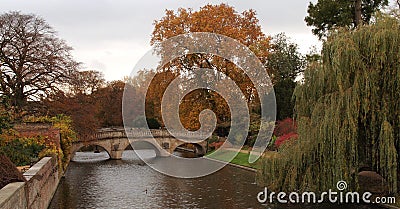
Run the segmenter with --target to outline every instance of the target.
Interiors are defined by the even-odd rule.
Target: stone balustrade
[[[108,128],[106,129],[102,129],[97,132],[95,136],[95,139],[99,140],[103,139],[122,138],[127,138],[127,136],[130,138],[159,138],[172,137],[182,139],[205,139],[208,135],[204,134],[200,134],[192,132],[187,132],[179,133],[174,136],[171,135],[167,130],[163,129],[150,129],[152,130],[136,128],[127,129],[127,133],[126,134],[125,129],[121,128]]]

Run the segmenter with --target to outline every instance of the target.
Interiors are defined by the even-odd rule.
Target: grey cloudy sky
[[[234,7],[239,13],[250,8],[256,10],[261,25],[265,34],[274,35],[283,31],[298,44],[302,53],[308,52],[310,47],[315,45],[319,48],[321,44],[316,37],[312,35],[311,28],[307,27],[304,21],[309,0],[281,0],[277,1],[257,0],[253,1],[233,0],[220,1],[216,0],[209,1],[189,0],[131,0],[62,0],[58,1],[44,0],[0,0],[1,13],[13,10],[20,11],[24,13],[34,13],[44,18],[58,33],[59,37],[63,39],[74,48],[73,54],[76,60],[84,63],[84,68],[97,70],[103,72],[107,80],[121,79],[125,76],[130,74],[137,61],[151,48],[149,43],[154,21],[163,17],[166,8],[175,10],[181,7],[198,9],[208,3],[214,4],[226,3]]]

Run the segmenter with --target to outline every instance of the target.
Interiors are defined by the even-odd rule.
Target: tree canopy
[[[294,81],[299,74],[302,73],[304,65],[304,58],[298,50],[298,45],[290,40],[284,33],[279,33],[272,38],[271,48],[270,53],[267,59],[266,66],[272,73],[272,78],[275,83],[281,80],[289,79]]]
[[[170,47],[162,47],[161,43],[166,40],[175,36],[192,32],[205,32],[221,34],[237,40],[242,44],[248,47],[264,64],[269,54],[270,47],[270,37],[266,36],[262,31],[254,10],[247,10],[239,13],[232,7],[226,4],[212,5],[209,4],[202,7],[198,10],[180,8],[176,12],[172,10],[167,10],[164,17],[154,22],[154,29],[152,34],[151,43],[158,51],[161,56],[171,54],[169,50],[175,50]],[[149,118],[147,110],[151,111],[150,115],[154,115],[154,118],[161,119],[160,106],[163,93],[170,82],[179,75],[186,75],[192,81],[203,76],[195,69],[205,68],[214,70],[217,78],[221,81],[228,77],[235,81],[242,91],[251,107],[259,105],[259,99],[254,85],[242,69],[238,68],[235,64],[221,57],[211,54],[187,54],[173,60],[160,68],[158,73],[153,80],[146,98],[150,96],[160,100],[152,100],[146,103],[146,113]],[[199,113],[205,109],[211,109],[217,116],[217,124],[229,123],[230,117],[229,107],[217,93],[207,89],[197,89],[186,96],[179,108],[181,119],[185,128],[196,130],[200,125],[198,118]],[[210,79],[199,79],[211,83]]]
[[[388,5],[388,0],[350,0],[319,0],[315,5],[310,1],[308,8],[308,15],[305,19],[308,26],[313,26],[312,32],[320,38],[320,39],[327,36],[329,30],[336,28],[341,27],[355,28],[362,23],[370,23],[372,17],[375,12],[384,6]]]
[[[84,71],[77,71],[70,76],[71,80],[69,83],[70,93],[75,94],[84,94],[89,95],[95,92],[100,88],[104,86],[105,82],[105,81],[104,77],[102,73],[94,70],[86,70]]]
[[[277,120],[281,120],[289,117],[289,118],[293,117],[294,101],[292,98],[293,92],[296,85],[295,79],[301,74],[304,69],[304,58],[298,50],[298,46],[289,39],[284,33],[280,33],[275,36],[271,39],[271,49],[265,66],[271,73],[272,80],[274,84],[274,88],[277,106]]]
[[[18,111],[22,110],[28,100],[35,100],[52,92],[64,84],[69,77],[69,75],[77,69],[78,63],[74,61],[70,53],[72,48],[65,43],[62,39],[58,38],[53,28],[47,24],[45,20],[33,14],[23,14],[19,12],[11,12],[0,15],[0,67],[1,73],[0,82],[0,94],[10,100],[10,104]]]
[[[174,36],[191,32],[207,32],[221,34],[237,40],[241,43],[249,47],[257,56],[264,63],[269,53],[270,43],[270,38],[265,35],[262,31],[254,10],[243,11],[242,13],[236,12],[234,8],[226,4],[212,5],[209,4],[202,7],[197,11],[190,9],[179,8],[176,13],[171,10],[166,10],[166,14],[161,20],[155,21],[151,40],[151,44],[156,47],[160,47],[161,42]],[[193,69],[204,68],[213,69],[222,73],[230,77],[237,82],[240,87],[248,98],[250,100],[254,91],[250,79],[238,68],[232,63],[220,57],[209,54],[190,54],[181,57],[163,67],[163,69],[191,73]],[[169,50],[174,50],[170,48],[160,48],[159,54],[169,54]]]

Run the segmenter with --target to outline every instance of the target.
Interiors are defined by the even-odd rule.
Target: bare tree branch
[[[79,64],[74,61],[70,53],[72,49],[62,40],[56,36],[56,32],[40,17],[30,14],[22,14],[18,12],[11,12],[0,15],[0,71],[1,69],[0,80],[1,84],[0,95],[7,96],[11,103],[16,109],[20,110],[24,109],[28,100],[34,100],[40,96],[46,95],[58,89],[57,86],[62,85],[69,80],[71,74],[76,71]]]

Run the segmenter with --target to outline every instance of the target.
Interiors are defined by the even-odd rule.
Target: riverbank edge
[[[204,157],[204,159],[206,159],[214,161],[221,163],[222,163],[232,166],[236,167],[250,171],[255,172],[256,174],[257,170],[257,169],[252,168],[237,164],[231,163],[232,162],[227,162],[220,160],[215,159],[207,157]]]
[[[7,185],[0,190],[0,209],[19,208],[48,208],[51,201],[58,186],[60,179],[60,172],[56,157],[44,157],[27,171],[22,175],[26,178],[26,182],[17,182],[11,183]]]

